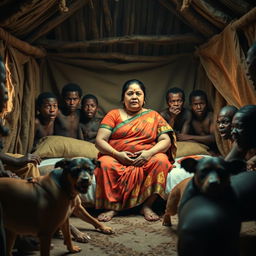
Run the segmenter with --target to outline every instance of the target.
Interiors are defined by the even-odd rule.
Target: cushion
[[[208,151],[209,147],[206,145],[200,143],[194,142],[188,142],[178,141],[177,144],[177,149],[176,158],[185,156],[194,155],[210,155],[210,153]]]
[[[41,139],[38,144],[35,151],[33,153],[38,155],[42,158],[56,158],[61,157],[65,158],[80,157],[84,157],[92,159],[93,158],[97,158],[98,152],[99,152],[93,143],[68,137],[61,136],[57,136],[53,135],[55,136],[47,136]]]

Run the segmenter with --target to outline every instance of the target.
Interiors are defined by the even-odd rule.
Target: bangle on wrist
[[[111,152],[111,156],[114,157],[115,157],[115,150],[114,148]]]

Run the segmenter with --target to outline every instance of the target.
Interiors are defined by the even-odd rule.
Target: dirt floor
[[[173,219],[173,227],[168,227],[162,226],[162,220],[155,222],[149,222],[139,215],[127,215],[123,216],[117,216],[107,223],[115,230],[115,234],[111,235],[106,235],[97,231],[90,225],[74,217],[71,218],[71,222],[82,231],[87,233],[91,238],[90,242],[85,244],[74,242],[81,247],[82,251],[75,255],[112,256],[177,256],[176,247],[177,235],[176,237],[177,219],[176,215]],[[241,239],[241,256],[255,256],[256,238],[256,222],[247,222],[242,224]],[[55,256],[60,256],[68,254],[67,250],[63,243],[62,239],[53,238],[52,241],[54,247],[51,251],[50,255]],[[15,256],[26,256],[28,255],[39,256],[40,252],[34,252],[30,254],[20,254],[14,253]]]

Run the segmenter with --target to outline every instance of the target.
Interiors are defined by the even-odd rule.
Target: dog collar
[[[64,191],[68,198],[68,199],[72,200],[74,199],[76,195],[73,194],[65,182],[65,180],[63,178],[63,169],[54,169],[51,173],[53,179],[57,186],[63,191]]]

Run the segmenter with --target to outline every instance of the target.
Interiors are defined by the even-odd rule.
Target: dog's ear
[[[59,168],[66,169],[68,167],[71,161],[70,159],[63,159],[61,160],[57,162],[56,161],[55,168],[61,167]]]
[[[95,158],[93,158],[92,161],[95,166],[95,167],[99,167],[100,169],[101,164],[102,163]]]
[[[230,174],[234,174],[233,175],[243,172],[245,172],[247,170],[247,166],[245,161],[239,159],[235,159],[233,160],[227,161],[228,167]]]
[[[185,159],[181,161],[181,167],[185,169],[187,172],[191,173],[195,173],[196,171],[196,166],[198,162],[198,161],[192,158],[185,158]]]

